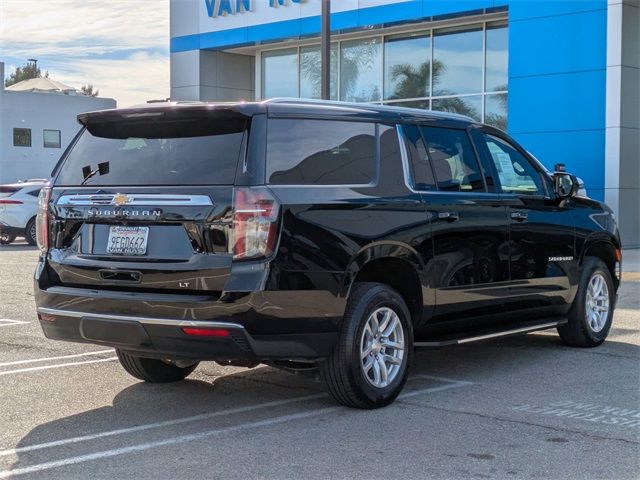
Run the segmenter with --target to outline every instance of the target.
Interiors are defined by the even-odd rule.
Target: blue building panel
[[[604,128],[599,130],[570,131],[535,133],[526,133],[514,134],[514,138],[525,148],[532,153],[551,170],[555,163],[565,163],[568,171],[577,175],[584,180],[589,196],[604,201],[604,170],[605,136]]]
[[[603,69],[584,72],[511,78],[509,82],[509,129],[511,133],[561,131],[593,130],[604,128],[605,122],[605,101],[606,73]]]
[[[606,10],[607,6],[607,0],[509,0],[509,11],[510,21],[519,21],[525,19],[549,17],[596,10]]]
[[[510,20],[509,26],[510,40],[510,55],[509,72],[512,77],[601,69],[606,68],[606,9],[571,14],[517,21]]]

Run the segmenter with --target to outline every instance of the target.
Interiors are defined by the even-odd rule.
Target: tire
[[[330,357],[319,363],[319,370],[330,394],[339,403],[353,408],[370,409],[383,407],[394,401],[406,382],[413,352],[413,330],[409,311],[402,297],[394,290],[385,284],[377,283],[360,283],[355,285],[350,297],[336,344]],[[385,316],[388,311],[394,312],[399,323],[399,327],[390,334],[386,342],[400,339],[398,329],[402,328],[403,350],[389,346],[383,347],[381,342],[385,341],[383,335],[379,340],[369,335],[370,329],[365,329],[375,311],[380,325],[388,331],[393,323],[393,313],[386,324]],[[381,372],[380,361],[376,362],[375,358],[388,359],[394,356],[394,361],[389,363],[387,380],[388,384],[384,385],[382,374],[376,375],[376,371]],[[368,356],[363,358],[362,353],[370,343],[373,345]],[[381,380],[379,386],[373,385],[376,378]],[[370,363],[368,374],[363,363]],[[381,360],[383,365],[387,365],[387,360]]]
[[[583,264],[582,272],[577,293],[568,316],[568,323],[558,328],[558,332],[563,342],[569,346],[582,347],[594,347],[603,343],[607,336],[611,327],[615,302],[615,294],[614,287],[610,272],[602,260],[595,257],[586,257]],[[598,282],[601,278],[606,288],[606,292],[598,298],[606,298],[608,308],[607,313],[597,317],[593,316],[588,318],[589,305],[588,296],[590,284]],[[603,300],[599,300],[595,308],[602,307]]]
[[[129,354],[120,350],[116,350],[117,355],[121,365],[129,374],[138,379],[153,383],[166,383],[179,381],[184,379],[195,370],[199,362],[194,362],[194,364],[186,367],[180,367],[173,364],[167,363],[161,360],[141,357]]]
[[[36,230],[35,225],[36,217],[30,219],[27,224],[25,230],[25,239],[29,245],[33,246],[37,245]]]
[[[7,245],[12,243],[15,239],[15,235],[13,235],[5,233],[0,233],[0,245]]]

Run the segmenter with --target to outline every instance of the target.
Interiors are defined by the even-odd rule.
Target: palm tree
[[[507,94],[491,95],[491,97],[497,101],[500,107],[499,111],[505,113],[493,112],[485,112],[485,123],[492,125],[505,131],[507,130],[507,115],[506,117],[508,99]],[[508,87],[507,85],[500,85],[493,90],[496,91],[506,91]]]
[[[394,91],[388,98],[391,100],[396,99],[419,98],[429,96],[430,68],[430,62],[427,61],[415,67],[407,63],[394,65],[389,73],[392,81],[396,82]]]
[[[429,61],[423,63],[415,67],[409,63],[395,65],[391,70],[391,80],[397,82],[393,93],[388,99],[414,98],[429,97],[429,84],[430,76],[432,74],[433,88],[433,97],[454,95],[454,93],[446,89],[438,88],[442,76],[446,70],[446,66],[440,60],[434,60],[432,65]],[[479,118],[479,112],[469,103],[465,101],[464,97],[452,97],[437,99],[437,110],[461,114],[474,118]],[[433,73],[431,74],[431,65],[433,68]]]
[[[380,49],[380,44],[373,40],[354,45],[342,50],[342,54],[339,59],[337,48],[331,48],[332,84],[337,80],[336,67],[340,60],[340,89],[343,99],[350,98],[355,101],[366,102],[380,100],[380,92],[375,87],[370,91],[354,92],[359,77],[372,69],[376,55],[376,49]],[[300,74],[311,83],[312,97],[319,98],[321,86],[321,71],[320,50],[318,46],[304,51],[300,57]]]

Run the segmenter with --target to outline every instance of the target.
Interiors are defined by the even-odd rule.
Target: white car
[[[7,244],[12,242],[18,236],[23,236],[30,245],[36,245],[36,230],[35,223],[38,205],[38,196],[42,187],[46,184],[47,180],[41,179],[31,179],[17,183],[0,185],[0,244]]]

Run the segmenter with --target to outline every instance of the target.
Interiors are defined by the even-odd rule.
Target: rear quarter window
[[[267,128],[267,182],[274,185],[366,185],[372,183],[376,178],[375,127],[374,123],[307,119],[270,119]]]

